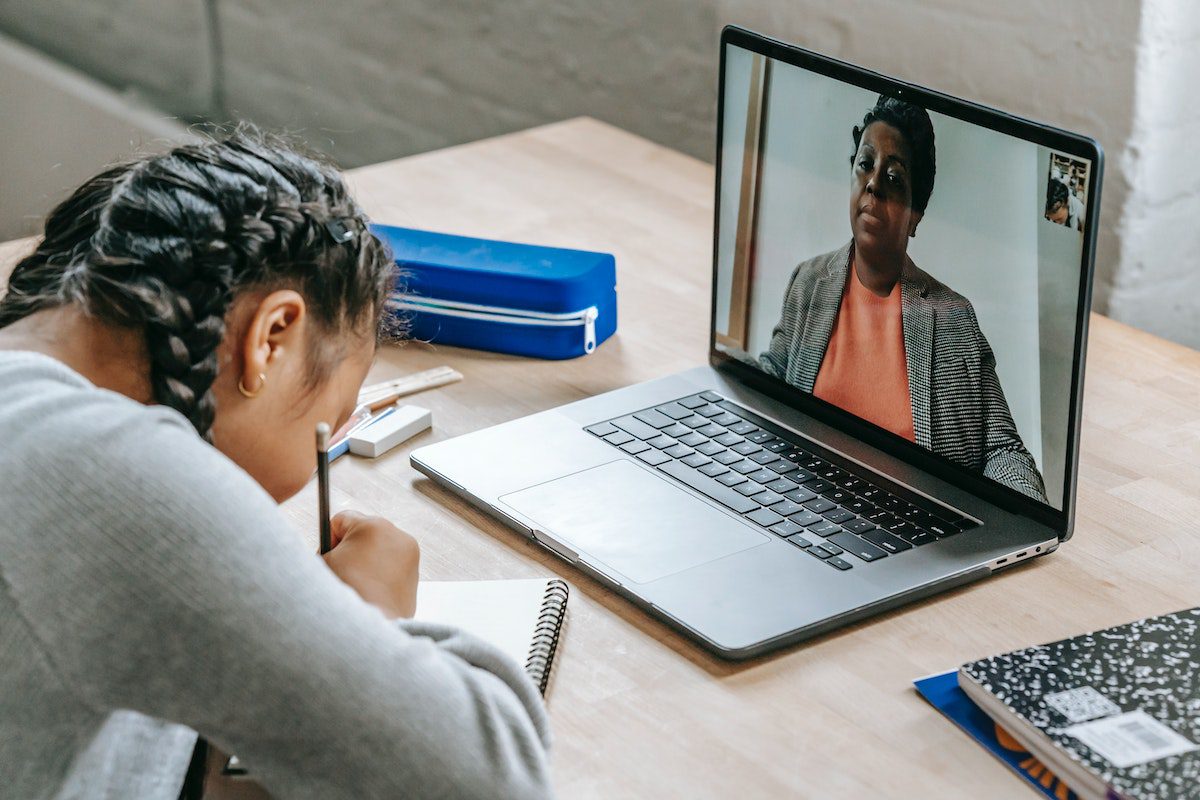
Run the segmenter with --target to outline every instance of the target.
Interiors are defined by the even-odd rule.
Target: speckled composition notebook
[[[1200,798],[1200,608],[1146,619],[965,664],[959,671],[959,684],[969,697],[1063,778],[1083,798],[1127,798],[1135,800],[1166,798]]]

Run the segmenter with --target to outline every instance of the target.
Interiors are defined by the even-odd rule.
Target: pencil
[[[324,422],[319,422],[316,427],[316,440],[319,504],[319,522],[320,528],[319,553],[323,555],[329,551],[332,545],[331,538],[329,473],[329,450],[330,426]]]

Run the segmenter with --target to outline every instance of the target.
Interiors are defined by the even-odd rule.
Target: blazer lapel
[[[826,351],[838,313],[847,277],[852,246],[852,240],[832,255],[819,279],[813,285],[799,347],[800,358],[795,360],[799,367],[792,383],[804,391],[812,393],[818,373]],[[807,354],[818,357],[803,357]]]
[[[934,308],[927,295],[929,288],[924,276],[909,258],[901,277],[902,321],[915,443],[926,448],[932,448],[931,423],[931,368],[935,321]]]

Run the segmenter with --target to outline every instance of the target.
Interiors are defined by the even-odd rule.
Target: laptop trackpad
[[[769,538],[672,484],[668,480],[627,461],[616,461],[503,496],[501,500],[573,550],[607,566],[636,583],[645,583],[764,543]]]

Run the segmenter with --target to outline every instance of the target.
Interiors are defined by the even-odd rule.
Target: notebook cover
[[[956,670],[915,680],[914,687],[923,698],[1002,762],[1050,800],[1078,800],[1077,795],[1061,780],[969,699],[958,685]]]
[[[1200,797],[1200,625],[1200,609],[1192,609],[1122,625],[969,663],[960,668],[960,679],[972,679],[1064,754],[1100,778],[1117,795],[1132,799]]]

